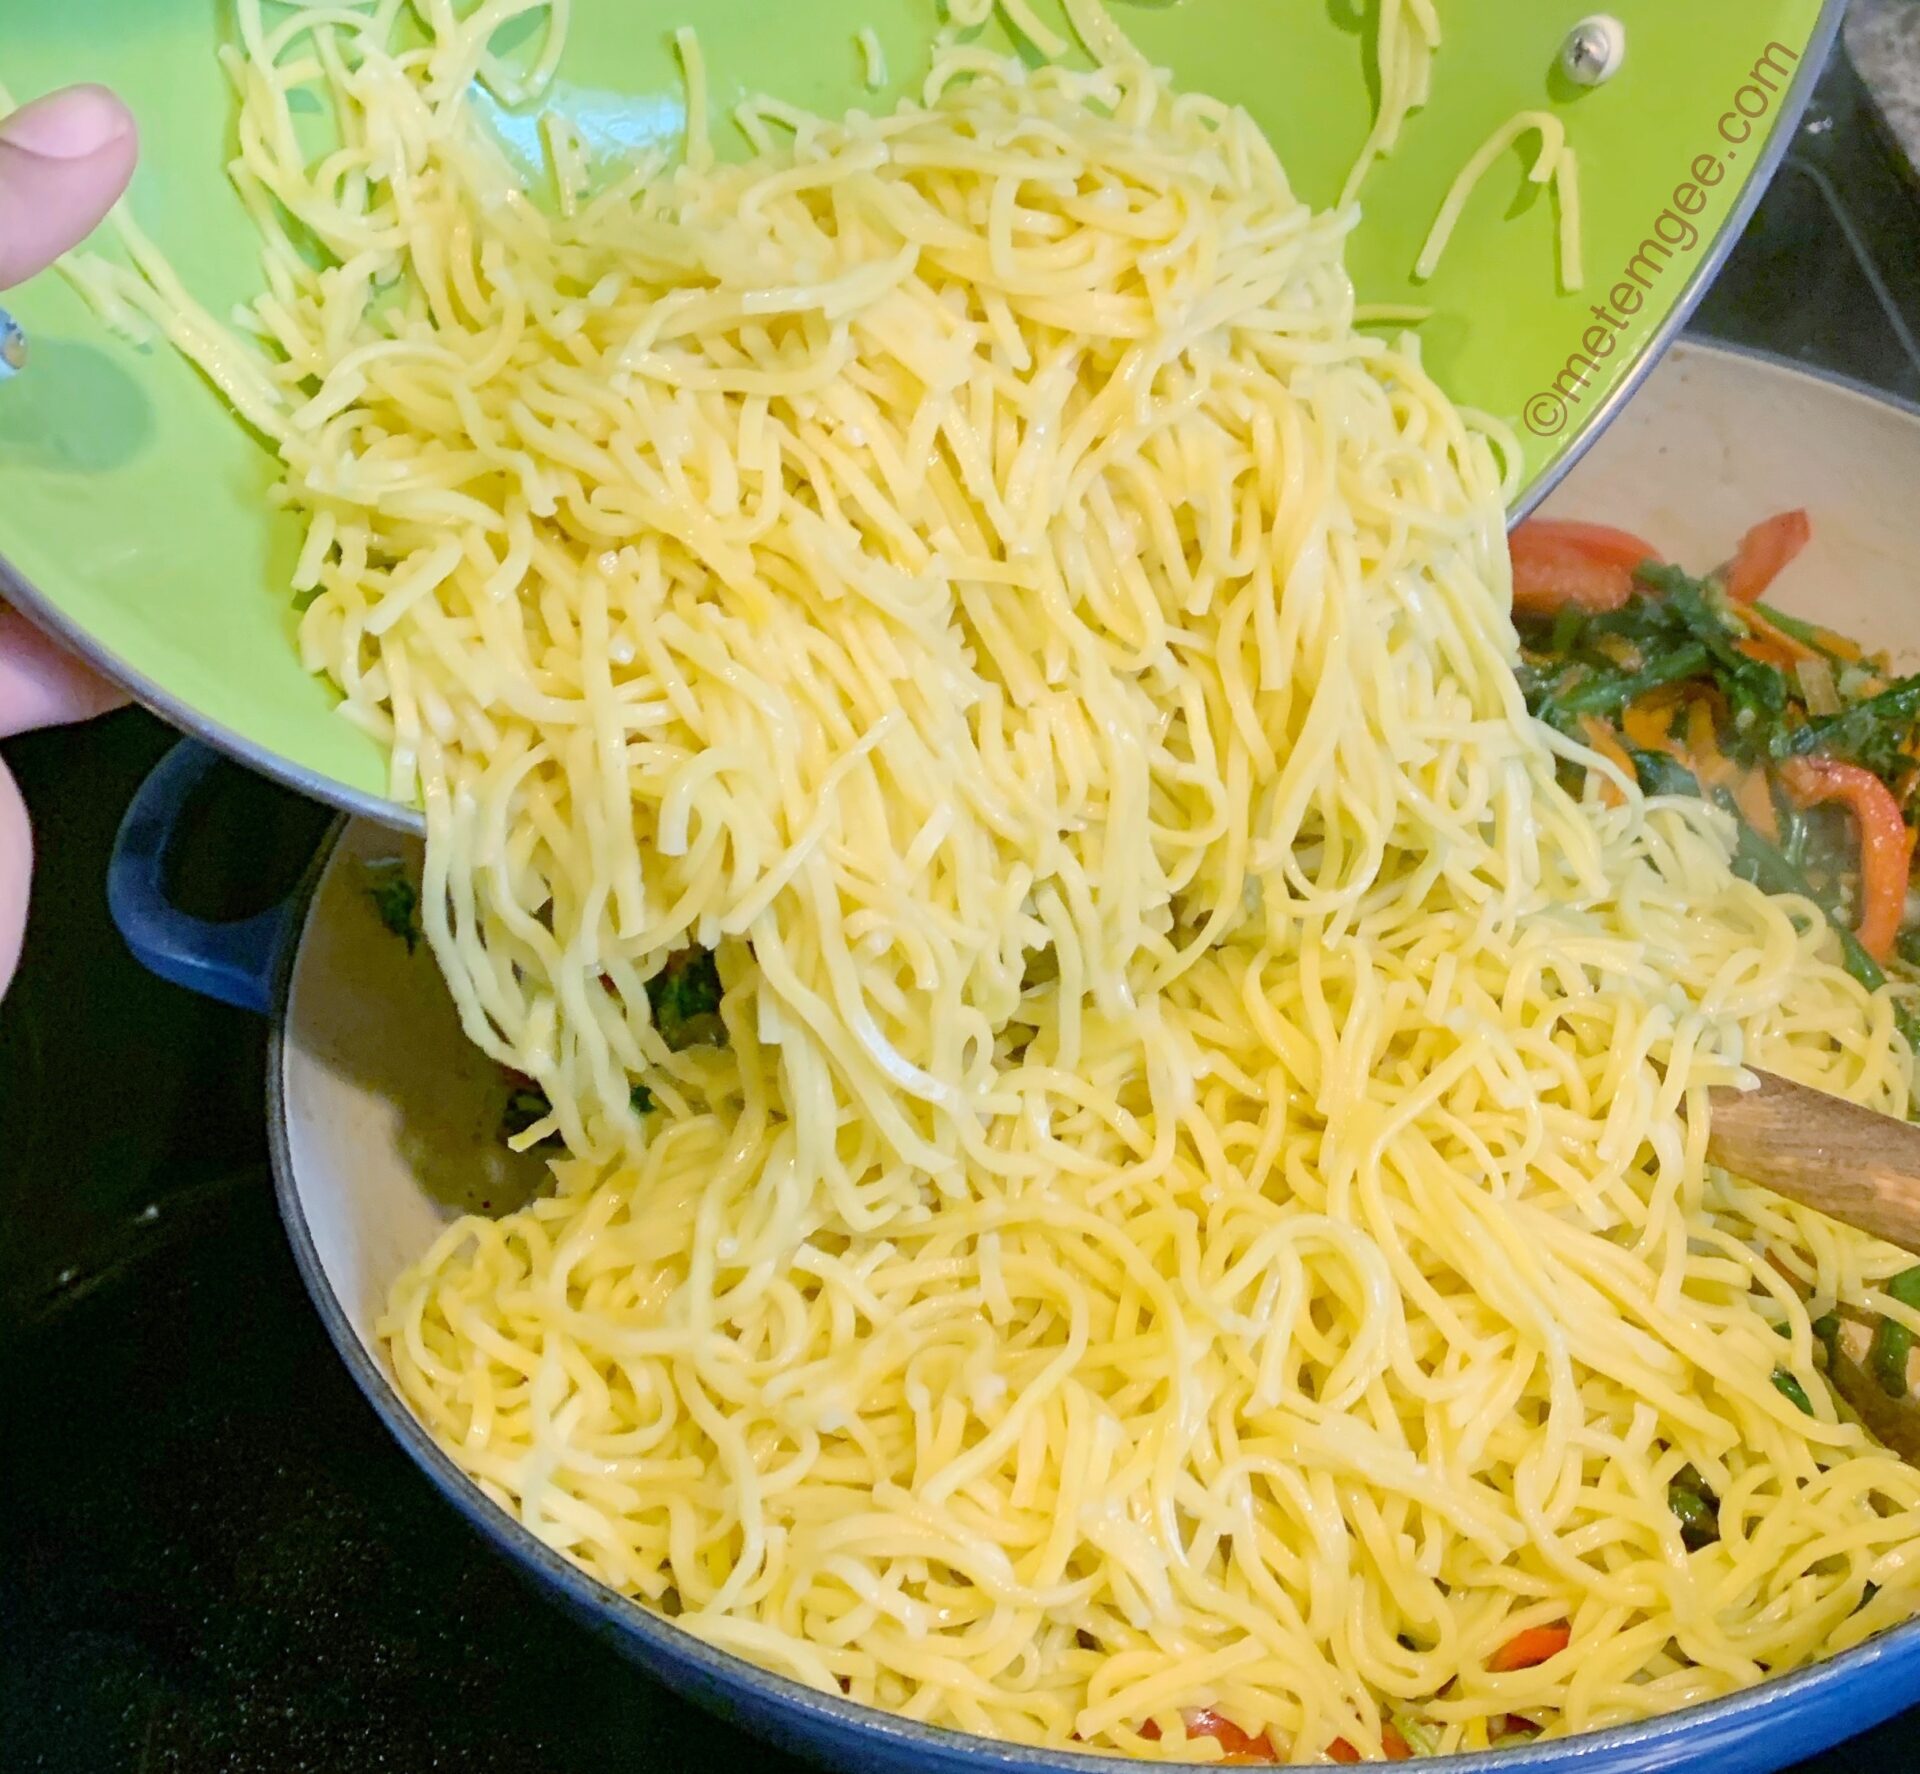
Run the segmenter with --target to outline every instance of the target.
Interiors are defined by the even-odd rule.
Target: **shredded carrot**
[[[1686,738],[1685,742],[1688,752],[1696,756],[1707,755],[1718,751],[1713,708],[1707,698],[1694,698],[1687,704]]]
[[[1343,1737],[1334,1739],[1329,1743],[1327,1753],[1332,1762],[1343,1764],[1359,1764],[1363,1759],[1360,1751]]]
[[[1590,748],[1617,766],[1629,781],[1637,780],[1635,766],[1608,723],[1596,716],[1586,716],[1582,721],[1583,733]],[[1619,786],[1603,776],[1601,787],[1602,801],[1610,807],[1624,804],[1624,795]]]
[[[1731,787],[1737,796],[1745,771],[1721,751],[1718,741],[1718,712],[1721,705],[1716,692],[1698,697],[1689,705],[1684,759],[1692,769],[1703,790],[1710,791]]]
[[[1862,946],[1879,962],[1889,961],[1904,913],[1914,836],[1905,824],[1893,795],[1878,777],[1859,766],[1824,757],[1802,757],[1789,760],[1780,771],[1782,784],[1798,806],[1807,807],[1835,801],[1846,805],[1855,817],[1861,849],[1861,915],[1856,933]]]
[[[1769,781],[1764,771],[1756,769],[1741,773],[1735,782],[1733,790],[1736,804],[1745,822],[1770,842],[1777,843],[1780,837],[1777,813]]]
[[[1716,786],[1735,771],[1735,767],[1719,750],[1714,707],[1706,697],[1695,698],[1689,705],[1685,741],[1688,756],[1696,762],[1700,779],[1707,786]]]
[[[1768,1249],[1764,1254],[1765,1260],[1773,1270],[1787,1280],[1802,1297],[1806,1297],[1807,1289],[1800,1279],[1788,1265],[1776,1250]]]
[[[1570,1642],[1571,1628],[1566,1622],[1525,1628],[1495,1652],[1486,1666],[1491,1673],[1506,1673],[1533,1667],[1550,1659],[1566,1649]]]
[[[1804,659],[1818,659],[1821,650],[1796,639],[1776,622],[1770,622],[1763,611],[1758,611],[1750,604],[1741,606],[1740,615],[1751,638],[1740,651],[1753,659],[1763,659],[1766,664],[1779,664],[1784,660],[1790,664],[1798,664]]]
[[[1746,659],[1784,671],[1789,669],[1791,662],[1788,655],[1764,641],[1749,637],[1733,641],[1733,650]]]
[[[1656,696],[1645,698],[1624,710],[1621,724],[1628,742],[1642,751],[1671,751],[1671,723],[1674,704],[1670,698]]]

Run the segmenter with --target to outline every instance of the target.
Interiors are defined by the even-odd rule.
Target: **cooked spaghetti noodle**
[[[1558,207],[1557,234],[1561,287],[1577,292],[1583,281],[1576,155],[1567,142],[1565,126],[1550,112],[1523,110],[1496,129],[1459,171],[1445,196],[1413,269],[1416,279],[1431,278],[1475,190],[1505,153],[1528,133],[1538,133],[1541,147],[1527,173],[1528,180],[1537,186],[1552,182]]]
[[[557,56],[558,11],[522,66],[492,59],[487,34],[533,1],[418,10],[425,44],[401,49],[399,0],[268,13],[239,0],[240,187],[269,241],[256,354],[225,340],[144,249],[114,297],[159,319],[280,451],[283,500],[305,518],[303,651],[392,749],[394,793],[425,799],[427,930],[474,1039],[542,1084],[570,1148],[552,1196],[502,1220],[461,1219],[397,1286],[382,1331],[403,1394],[486,1493],[592,1572],[720,1647],[905,1715],[1015,1740],[1183,1757],[1201,1708],[1290,1760],[1483,1745],[1516,1715],[1558,1734],[1680,1707],[1856,1642],[1915,1608],[1920,1476],[1839,1417],[1816,1367],[1809,1316],[1841,1297],[1920,1322],[1878,1290],[1903,1257],[1703,1164],[1708,1091],[1752,1062],[1899,1113],[1912,1083],[1889,997],[1851,981],[1822,914],[1735,878],[1723,816],[1639,789],[1526,717],[1515,681],[1499,435],[1450,406],[1410,345],[1358,332],[1339,213],[1313,214],[1245,114],[1165,85],[1092,0],[1068,8],[1094,73],[955,49],[889,116],[832,121],[757,101],[750,162],[689,161],[618,169],[548,213],[527,200],[466,109],[469,81],[535,92]],[[646,982],[689,942],[718,947],[730,1044],[671,1053],[651,1023]],[[1690,1551],[1667,1488],[1688,1467],[1718,1500],[1718,1539]],[[339,144],[310,154],[292,123],[302,91],[338,119]],[[1583,802],[1557,784],[1559,758],[1596,773]]]
[[[1340,197],[1343,205],[1355,200],[1375,162],[1393,153],[1409,115],[1427,103],[1431,93],[1432,63],[1442,35],[1432,0],[1374,0],[1374,56],[1378,95],[1374,122]]]

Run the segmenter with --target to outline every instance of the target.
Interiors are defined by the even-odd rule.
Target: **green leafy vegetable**
[[[1734,814],[1739,829],[1733,865],[1735,873],[1770,893],[1803,897],[1821,908],[1840,939],[1846,970],[1869,990],[1877,990],[1887,982],[1885,972],[1861,945],[1850,926],[1839,918],[1834,907],[1789,857],[1739,817],[1731,802],[1722,795],[1715,802]],[[1631,750],[1629,756],[1648,794],[1703,796],[1698,779],[1676,760],[1665,754]]]
[[[1706,667],[1709,656],[1707,648],[1691,642],[1665,653],[1636,670],[1591,671],[1580,683],[1556,693],[1556,709],[1561,718],[1575,720],[1586,715],[1610,715],[1620,712],[1650,691],[1697,676]]]
[[[1819,753],[1859,764],[1890,782],[1912,768],[1905,749],[1920,714],[1920,673],[1897,681],[1882,691],[1832,715],[1815,718],[1775,734],[1770,743],[1771,756],[1780,760]]]
[[[696,1045],[726,1045],[726,1031],[718,1015],[723,992],[713,953],[705,948],[691,947],[674,954],[660,972],[647,982],[647,991],[656,1029],[670,1050],[677,1051]]]
[[[1670,754],[1628,748],[1628,752],[1644,792],[1651,796],[1678,795],[1699,799],[1704,798],[1698,779]]]
[[[1868,1357],[1868,1368],[1880,1386],[1890,1397],[1901,1398],[1907,1394],[1909,1358],[1914,1344],[1913,1333],[1904,1325],[1883,1317],[1877,1324]],[[1885,1291],[1903,1305],[1920,1309],[1920,1265],[1897,1274],[1886,1284]]]
[[[1862,946],[1849,925],[1841,919],[1827,897],[1819,892],[1801,869],[1751,827],[1741,822],[1733,865],[1735,873],[1772,893],[1803,897],[1820,906],[1840,938],[1845,969],[1870,990],[1877,990],[1887,982],[1884,971]]]
[[[1814,1336],[1824,1349],[1829,1369],[1837,1363],[1839,1356],[1840,1320],[1835,1313],[1829,1312],[1812,1321],[1810,1328]]]
[[[1548,658],[1530,662],[1521,679],[1530,709],[1537,717],[1571,733],[1584,716],[1614,716],[1648,693],[1678,682],[1699,681],[1720,690],[1732,719],[1728,750],[1743,758],[1755,755],[1790,708],[1791,686],[1781,671],[1740,651],[1747,632],[1716,583],[1694,579],[1678,568],[1649,562],[1635,573],[1640,589],[1621,609],[1595,614],[1563,609],[1547,631],[1532,623],[1532,639]]]
[[[1555,617],[1548,644],[1548,651],[1556,655],[1565,656],[1573,650],[1590,618],[1590,613],[1574,603],[1569,603],[1560,610]]]
[[[1752,606],[1775,627],[1794,639],[1820,653],[1836,663],[1844,663],[1844,657],[1825,646],[1823,631],[1814,625],[1789,615],[1761,601]]]
[[[1908,1366],[1913,1344],[1912,1334],[1908,1327],[1883,1317],[1877,1324],[1869,1351],[1868,1367],[1881,1389],[1893,1398],[1903,1398],[1908,1390]]]
[[[656,1028],[669,1049],[677,1052],[696,1045],[725,1045],[727,1035],[718,1013],[723,991],[712,952],[695,947],[677,952],[646,986]],[[517,1074],[509,1074],[511,1089],[501,1123],[502,1138],[512,1139],[548,1116],[552,1105],[536,1082]],[[645,1082],[636,1082],[630,1090],[630,1105],[637,1115],[651,1114],[657,1103]]]
[[[397,860],[378,860],[364,864],[367,894],[384,927],[405,942],[409,954],[413,953],[423,934],[418,921],[418,892],[407,877],[403,863]]]
[[[511,1087],[501,1119],[500,1135],[503,1140],[510,1140],[524,1133],[551,1114],[551,1102],[538,1084],[516,1073],[509,1073]],[[645,1083],[635,1083],[630,1092],[630,1104],[635,1114],[644,1115],[655,1109],[655,1099]],[[538,1148],[559,1144],[560,1137],[556,1132],[535,1143]]]
[[[510,1088],[501,1119],[501,1138],[508,1140],[518,1137],[547,1117],[551,1110],[550,1102],[538,1085],[516,1073],[509,1074]]]
[[[1885,986],[1886,973],[1855,937],[1860,895],[1859,843],[1848,816],[1836,807],[1790,808],[1775,791],[1773,772],[1783,763],[1816,754],[1867,767],[1901,798],[1909,824],[1920,814],[1920,673],[1866,695],[1876,681],[1873,661],[1846,661],[1822,630],[1762,606],[1761,613],[1780,630],[1816,650],[1836,668],[1823,698],[1855,699],[1837,712],[1811,714],[1800,677],[1753,656],[1749,613],[1731,604],[1717,579],[1694,579],[1680,568],[1649,562],[1635,571],[1635,593],[1618,609],[1591,612],[1569,605],[1549,620],[1522,617],[1523,659],[1518,675],[1531,712],[1571,736],[1584,739],[1596,717],[1637,735],[1643,743],[1629,754],[1645,793],[1701,795],[1688,753],[1690,722],[1704,706],[1713,716],[1713,750],[1739,764],[1768,772],[1762,784],[1744,782],[1737,797],[1720,764],[1714,799],[1736,817],[1741,835],[1735,870],[1770,892],[1799,894],[1820,907],[1838,934],[1848,971],[1871,991]],[[1774,796],[1769,814],[1753,813],[1767,834],[1779,827],[1777,845],[1744,818],[1754,791]],[[1920,971],[1920,927],[1896,939],[1902,963]],[[1920,1042],[1920,1018],[1903,1005],[1894,1013],[1908,1042]],[[1665,731],[1657,750],[1645,722]]]
[[[1799,1380],[1788,1369],[1776,1368],[1771,1377],[1773,1386],[1803,1413],[1810,1416],[1814,1414],[1814,1408],[1808,1395]]]
[[[1669,1507],[1680,1522],[1683,1543],[1689,1551],[1696,1551],[1720,1539],[1717,1513],[1719,1500],[1706,1485],[1694,1467],[1689,1464],[1681,1469],[1668,1484]]]

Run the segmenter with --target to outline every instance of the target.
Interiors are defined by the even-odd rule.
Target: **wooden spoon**
[[[1711,1162],[1908,1251],[1920,1254],[1920,1126],[1758,1070],[1759,1088],[1748,1092],[1719,1087],[1711,1091],[1712,1121],[1706,1154]]]
[[[1712,1123],[1707,1150],[1709,1161],[1908,1251],[1920,1254],[1920,1127],[1756,1069],[1760,1088],[1748,1092],[1719,1087],[1711,1091]],[[1857,1359],[1838,1349],[1827,1370],[1829,1381],[1881,1444],[1920,1466],[1920,1401],[1912,1392],[1892,1398]]]

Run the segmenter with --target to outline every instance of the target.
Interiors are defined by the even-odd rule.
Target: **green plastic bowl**
[[[1524,509],[1544,493],[1643,374],[1725,255],[1791,133],[1839,22],[1842,0],[1612,0],[1628,44],[1623,67],[1600,87],[1578,88],[1559,70],[1560,45],[1585,15],[1576,0],[1437,0],[1446,37],[1435,67],[1432,100],[1369,179],[1349,261],[1363,301],[1425,304],[1427,360],[1455,398],[1507,420],[1526,443]],[[44,275],[7,299],[33,341],[29,369],[0,391],[0,589],[174,722],[312,796],[395,825],[418,819],[387,798],[381,748],[333,713],[334,693],[299,667],[288,582],[299,536],[266,502],[274,462],[188,366],[164,349],[141,351],[107,335],[63,283]],[[130,206],[208,308],[219,315],[258,287],[252,232],[224,177],[233,107],[214,55],[224,22],[204,0],[10,0],[0,74],[20,99],[77,79],[113,84],[137,113],[145,147]],[[672,141],[683,114],[672,28],[697,24],[718,110],[763,89],[825,112],[882,105],[922,75],[937,14],[929,0],[708,0],[680,9],[622,0],[579,0],[555,103],[604,137]],[[1360,0],[1114,0],[1121,25],[1186,85],[1244,105],[1264,126],[1304,197],[1330,204],[1368,131],[1373,108],[1367,6]],[[1524,143],[1479,188],[1435,277],[1416,283],[1412,265],[1457,170],[1499,124],[1524,107],[1561,115],[1581,163],[1586,281],[1577,294],[1558,289],[1553,197],[1524,179]],[[867,91],[854,32],[875,28],[895,83],[893,95]],[[529,123],[502,118],[508,140],[529,138]]]

